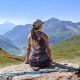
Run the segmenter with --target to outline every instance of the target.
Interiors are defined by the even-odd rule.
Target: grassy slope
[[[56,45],[57,46],[52,46],[51,49],[52,53],[52,57],[54,57],[57,61],[57,59],[62,60],[76,60],[77,59],[80,63],[80,36],[76,36],[72,38],[65,41],[61,43]]]
[[[80,36],[76,36],[63,42],[54,46],[50,46],[52,55],[53,60],[54,59],[62,62],[63,61],[68,60],[68,61],[72,60],[76,61],[75,60],[79,62],[80,62]],[[25,56],[25,53],[22,57],[24,60],[26,55]]]
[[[23,61],[21,59],[14,57],[10,55],[6,52],[5,51],[0,49],[0,66],[4,66],[8,65],[21,63]]]

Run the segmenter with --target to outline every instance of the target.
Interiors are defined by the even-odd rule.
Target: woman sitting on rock
[[[33,23],[31,31],[28,35],[28,46],[27,50],[26,63],[28,63],[32,66],[30,67],[37,67],[41,68],[44,67],[48,67],[52,62],[51,55],[51,51],[49,47],[48,37],[45,33],[41,31],[43,26],[43,22],[41,20],[37,20]]]

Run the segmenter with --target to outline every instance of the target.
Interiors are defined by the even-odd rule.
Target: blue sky
[[[52,17],[58,18],[58,19],[62,20],[66,20],[76,22],[80,22],[80,0],[0,0],[0,23],[3,23],[4,21],[8,21],[12,22],[16,24],[24,24],[31,23],[36,19],[40,19],[44,21],[50,19]]]

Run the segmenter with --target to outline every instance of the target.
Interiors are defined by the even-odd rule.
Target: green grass
[[[16,58],[16,57],[9,54],[3,50],[0,49],[0,66],[5,66],[9,65],[22,63],[24,61],[22,59]]]
[[[77,61],[77,59],[80,64],[80,36],[76,36],[72,38],[65,41],[54,46],[49,47],[51,48],[52,58],[59,61],[63,61],[68,60],[68,61],[73,60]],[[4,66],[16,64],[22,63],[25,59],[26,57],[25,53],[20,59],[20,57],[16,57],[11,55],[4,51],[5,50],[0,49],[0,66]]]
[[[80,36],[76,36],[72,38],[65,41],[54,46],[49,47],[51,48],[52,55],[52,59],[53,57],[56,61],[58,59],[59,60],[73,60],[77,59],[80,60]]]

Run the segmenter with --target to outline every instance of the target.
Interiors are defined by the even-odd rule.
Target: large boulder
[[[63,72],[59,71],[57,72],[44,73],[38,74],[34,74],[30,75],[32,74],[23,75],[12,77],[6,77],[8,76],[4,77],[0,77],[0,80],[80,80],[79,76],[78,78],[77,75],[71,72],[61,71]],[[33,71],[29,64],[23,64],[25,63],[22,64],[9,66],[4,68],[0,69],[0,73],[9,72],[14,72],[12,73],[16,72],[14,73],[18,72],[31,71]],[[73,67],[66,66],[62,64],[56,64],[54,65],[49,68],[50,67],[43,69],[40,70],[51,69],[58,70],[65,69],[66,71],[66,68],[71,69],[73,69]]]

